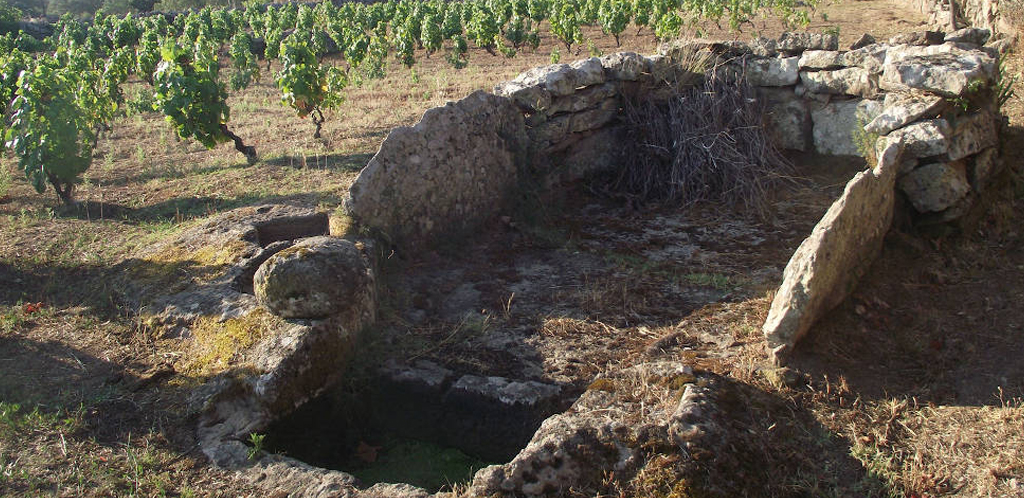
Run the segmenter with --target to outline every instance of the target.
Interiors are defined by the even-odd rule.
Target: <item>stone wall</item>
[[[1016,34],[1017,28],[1005,19],[1001,12],[1000,6],[1006,4],[1006,0],[902,0],[926,15],[931,26],[936,29],[945,30],[952,30],[964,27],[974,27],[990,29],[995,32],[1012,36]]]

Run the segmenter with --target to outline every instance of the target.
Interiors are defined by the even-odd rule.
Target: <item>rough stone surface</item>
[[[541,86],[554,96],[561,96],[570,95],[575,92],[578,85],[577,78],[577,72],[570,66],[566,64],[554,64],[530,69],[522,73],[513,80],[514,83],[518,83],[524,86]]]
[[[918,158],[926,158],[946,154],[949,147],[949,138],[951,129],[947,121],[943,119],[934,119],[918,122],[895,131],[889,135],[902,139],[908,156]]]
[[[893,36],[888,42],[892,45],[897,45],[920,46],[937,45],[943,43],[944,36],[942,32],[934,31],[918,31],[907,33],[901,33]]]
[[[640,78],[641,75],[649,72],[649,61],[644,57],[632,52],[621,52],[600,57],[600,61],[608,77],[622,81],[634,81]]]
[[[971,159],[969,165],[969,182],[974,192],[983,193],[987,190],[994,175],[998,172],[999,164],[998,149],[994,147],[983,150]]]
[[[558,495],[573,487],[581,487],[598,482],[610,471],[626,474],[635,471],[642,462],[641,446],[648,445],[674,445],[686,449],[720,436],[722,429],[717,421],[720,417],[712,382],[703,388],[687,382],[682,388],[682,396],[670,394],[669,388],[657,388],[666,392],[656,399],[644,400],[651,404],[640,410],[640,400],[630,400],[606,390],[592,389],[585,392],[570,409],[545,420],[528,445],[508,464],[484,468],[475,475],[470,492],[472,496],[510,495],[519,496]],[[606,380],[610,386],[620,382],[636,382],[630,379],[685,378],[695,381],[692,369],[674,362],[660,362],[638,365],[624,371],[610,373]],[[622,420],[619,415],[640,413],[640,420]],[[668,399],[680,399],[675,404],[664,403]],[[688,454],[684,451],[681,463],[687,462]]]
[[[987,43],[991,36],[991,30],[983,28],[970,27],[957,30],[946,34],[944,40],[946,42],[968,43],[980,46]]]
[[[550,114],[569,112],[578,112],[593,108],[600,106],[610,99],[616,99],[618,95],[619,89],[616,84],[609,82],[582,89],[570,96],[560,97],[553,101],[548,111]]]
[[[862,154],[854,138],[854,133],[858,126],[873,119],[882,109],[881,101],[869,100],[851,100],[834,102],[818,107],[811,107],[811,118],[813,125],[813,142],[816,151],[822,154],[855,156]]]
[[[881,74],[888,49],[888,45],[874,44],[843,53],[842,58],[843,65],[848,66],[855,66],[869,71],[874,74]]]
[[[988,82],[993,77],[995,70],[995,59],[984,52],[965,50],[953,44],[943,44],[934,46],[889,48],[879,86],[885,90],[896,90],[919,89],[933,92],[946,96],[962,96],[970,84],[975,81]]]
[[[315,237],[302,240],[291,247],[278,252],[261,265],[254,276],[254,292],[260,303],[274,313],[284,318],[324,318],[344,311],[351,306],[365,306],[368,310],[375,307],[374,289],[375,277],[369,258],[358,246],[349,240],[327,237]]]
[[[497,95],[511,98],[513,102],[526,112],[535,113],[547,111],[551,104],[552,100],[552,94],[539,85],[528,85],[514,81],[499,83],[494,89],[494,93]]]
[[[346,207],[357,221],[385,235],[391,243],[403,250],[418,242],[432,243],[444,234],[466,230],[479,224],[502,208],[506,194],[515,183],[526,153],[527,141],[522,113],[508,99],[478,91],[463,99],[426,112],[420,122],[413,127],[400,127],[393,130],[350,188]]]
[[[798,79],[798,57],[787,57],[783,58],[754,58],[746,60],[745,73],[747,81],[753,86],[786,86],[795,84]]]
[[[878,116],[865,126],[865,130],[870,133],[885,135],[895,130],[920,119],[934,117],[944,106],[945,102],[942,98],[932,95],[920,93],[911,94],[895,93],[888,93],[885,98],[884,109]]]
[[[760,90],[759,95],[766,101],[765,126],[766,130],[780,148],[804,151],[810,150],[811,146],[810,134],[811,130],[811,121],[808,107],[804,100],[798,97],[791,91],[784,89],[765,88]]]
[[[576,71],[576,83],[579,87],[583,87],[605,83],[606,79],[603,67],[599,58],[594,57],[576,61],[569,65]]]
[[[798,66],[801,70],[806,69],[813,69],[817,70],[826,69],[835,69],[843,67],[847,65],[844,60],[844,53],[837,51],[809,50],[804,52],[799,58]]]
[[[899,182],[900,189],[905,193],[915,209],[923,213],[943,211],[955,205],[965,197],[970,191],[963,163],[933,163],[920,166],[901,178]]]
[[[808,92],[822,93],[868,97],[872,97],[877,93],[878,87],[877,77],[866,70],[858,67],[852,67],[843,69],[812,72],[801,72],[799,76],[801,82]]]
[[[961,116],[955,119],[953,128],[951,133],[948,154],[949,160],[955,161],[977,153],[986,148],[994,146],[998,143],[998,130],[997,117],[993,114],[986,112],[979,112],[971,115]]]
[[[876,39],[872,35],[865,33],[855,42],[850,46],[850,50],[856,50],[872,44],[876,43]]]
[[[772,303],[763,331],[776,362],[782,364],[793,347],[822,315],[843,301],[853,290],[858,280],[867,270],[881,249],[883,239],[890,227],[894,209],[896,172],[903,147],[898,140],[879,139],[878,163],[873,169],[859,173],[848,183],[842,195],[816,225],[812,233],[798,248],[784,270],[783,282]]]
[[[802,32],[786,32],[781,35],[778,40],[777,45],[778,50],[788,54],[795,55],[807,50],[838,50],[838,37],[831,34],[825,34]]]

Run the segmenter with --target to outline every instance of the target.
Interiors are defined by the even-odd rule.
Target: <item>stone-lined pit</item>
[[[540,382],[457,374],[431,362],[422,361],[413,366],[402,366],[392,363],[373,371],[349,374],[349,380],[305,404],[293,413],[274,422],[267,430],[266,448],[320,467],[344,471],[356,477],[364,487],[379,483],[407,483],[434,492],[469,481],[476,471],[488,465],[508,462],[525,446],[545,418],[567,409],[577,397],[568,389]]]

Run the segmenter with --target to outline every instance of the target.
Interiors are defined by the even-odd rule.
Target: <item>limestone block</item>
[[[798,65],[800,69],[813,69],[817,70],[826,69],[835,69],[843,67],[847,65],[844,60],[844,53],[837,51],[809,50],[800,55]]]
[[[561,96],[570,95],[575,92],[578,85],[577,80],[577,73],[572,67],[566,64],[555,64],[530,69],[517,76],[513,81],[527,87],[532,86],[542,86],[554,96]]]
[[[969,160],[968,173],[969,182],[974,191],[982,194],[989,187],[992,178],[998,170],[999,163],[998,148],[992,147],[984,150]]]
[[[507,97],[512,99],[515,104],[528,113],[542,113],[547,111],[551,104],[552,100],[551,92],[549,92],[540,85],[527,85],[523,83],[514,81],[510,81],[501,83],[495,86],[494,91],[496,95]]]
[[[882,138],[879,142],[878,163],[873,169],[859,173],[848,183],[842,195],[829,209],[815,227],[810,235],[798,248],[784,270],[783,281],[772,303],[763,331],[776,362],[783,363],[792,348],[822,315],[842,302],[853,290],[860,277],[866,272],[880,251],[883,239],[891,224],[894,208],[896,172],[900,158],[902,146],[898,140]]]
[[[877,77],[866,70],[858,67],[852,67],[843,69],[829,71],[805,72],[800,72],[800,81],[809,92],[868,97],[874,96],[878,89]]]
[[[971,190],[967,180],[963,163],[960,163],[934,163],[921,166],[900,178],[899,187],[907,196],[916,210],[922,213],[943,211],[955,205],[965,197]]]
[[[606,79],[603,67],[599,58],[594,57],[587,59],[579,60],[569,64],[576,72],[576,84],[580,87],[585,87],[605,83]]]
[[[883,44],[872,44],[860,48],[843,53],[842,58],[842,62],[844,66],[859,67],[867,70],[874,74],[881,74],[886,55],[889,47]]]
[[[831,34],[826,34],[802,32],[785,32],[779,38],[777,44],[778,50],[787,54],[792,55],[798,54],[808,50],[838,50],[838,37]]]
[[[958,160],[977,153],[986,148],[994,146],[998,143],[998,131],[997,118],[994,114],[987,112],[979,112],[972,115],[959,117],[954,122],[955,124],[951,133],[948,154],[951,161]]]
[[[642,73],[649,73],[648,60],[642,56],[632,52],[621,52],[600,57],[600,61],[608,78],[624,81],[634,81],[638,79]]]
[[[944,34],[936,31],[917,31],[908,33],[901,33],[893,36],[888,42],[892,45],[899,45],[920,46],[937,45],[943,43]]]
[[[745,61],[745,76],[750,84],[756,86],[786,86],[795,84],[798,79],[798,57],[750,58]]]
[[[619,89],[617,85],[611,82],[608,82],[603,84],[589,87],[580,90],[573,95],[555,98],[547,112],[554,114],[566,112],[578,112],[600,106],[604,102],[617,96]]]
[[[996,60],[988,54],[979,50],[965,50],[952,44],[930,46],[889,48],[880,82],[881,89],[895,91],[911,89],[919,89],[933,92],[946,96],[961,96],[971,83],[977,81],[988,83],[995,73]]]
[[[893,92],[886,94],[882,113],[865,126],[865,130],[870,133],[884,135],[922,118],[929,118],[938,114],[945,107],[945,100],[936,96],[919,92],[912,93]]]
[[[858,126],[873,119],[882,110],[882,103],[877,100],[866,100],[835,101],[823,106],[812,106],[811,117],[813,129],[812,133],[815,150],[821,154],[857,156],[861,154],[857,144],[854,139],[854,133]]]
[[[890,136],[902,138],[906,152],[909,157],[924,158],[942,155],[947,153],[949,148],[951,128],[945,119],[934,119],[933,120],[921,121],[892,132]]]
[[[954,31],[945,35],[944,41],[948,42],[967,43],[980,46],[987,43],[991,36],[991,30],[983,28],[969,27]]]
[[[871,35],[865,32],[859,39],[850,46],[850,50],[856,50],[872,44],[876,44],[876,39]]]

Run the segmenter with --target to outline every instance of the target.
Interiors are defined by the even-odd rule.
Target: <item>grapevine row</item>
[[[210,148],[228,141],[252,163],[256,161],[256,151],[228,128],[230,113],[227,103],[228,88],[236,92],[262,79],[277,59],[282,68],[272,76],[284,102],[301,117],[311,116],[318,139],[326,110],[340,105],[346,85],[384,76],[390,56],[409,68],[416,64],[417,49],[429,57],[439,54],[456,69],[467,66],[470,43],[495,55],[513,57],[521,50],[539,47],[542,24],[569,52],[583,45],[583,26],[597,26],[617,40],[631,23],[639,30],[650,29],[658,39],[675,38],[683,27],[725,20],[735,29],[758,14],[771,11],[790,24],[807,24],[809,11],[797,7],[797,0],[397,0],[366,4],[361,3],[267,6],[252,1],[243,9],[204,8],[175,16],[121,17],[99,13],[89,26],[65,14],[54,26],[53,36],[39,42],[23,34],[0,35],[0,104],[3,108],[3,145],[17,155],[19,165],[38,191],[43,192],[49,183],[64,202],[71,202],[74,184],[89,166],[98,135],[129,107],[121,87],[133,76],[151,86],[153,110],[161,112],[180,137],[195,140]],[[336,64],[324,64],[324,57],[330,53]],[[222,69],[230,68],[230,76],[222,78]]]

